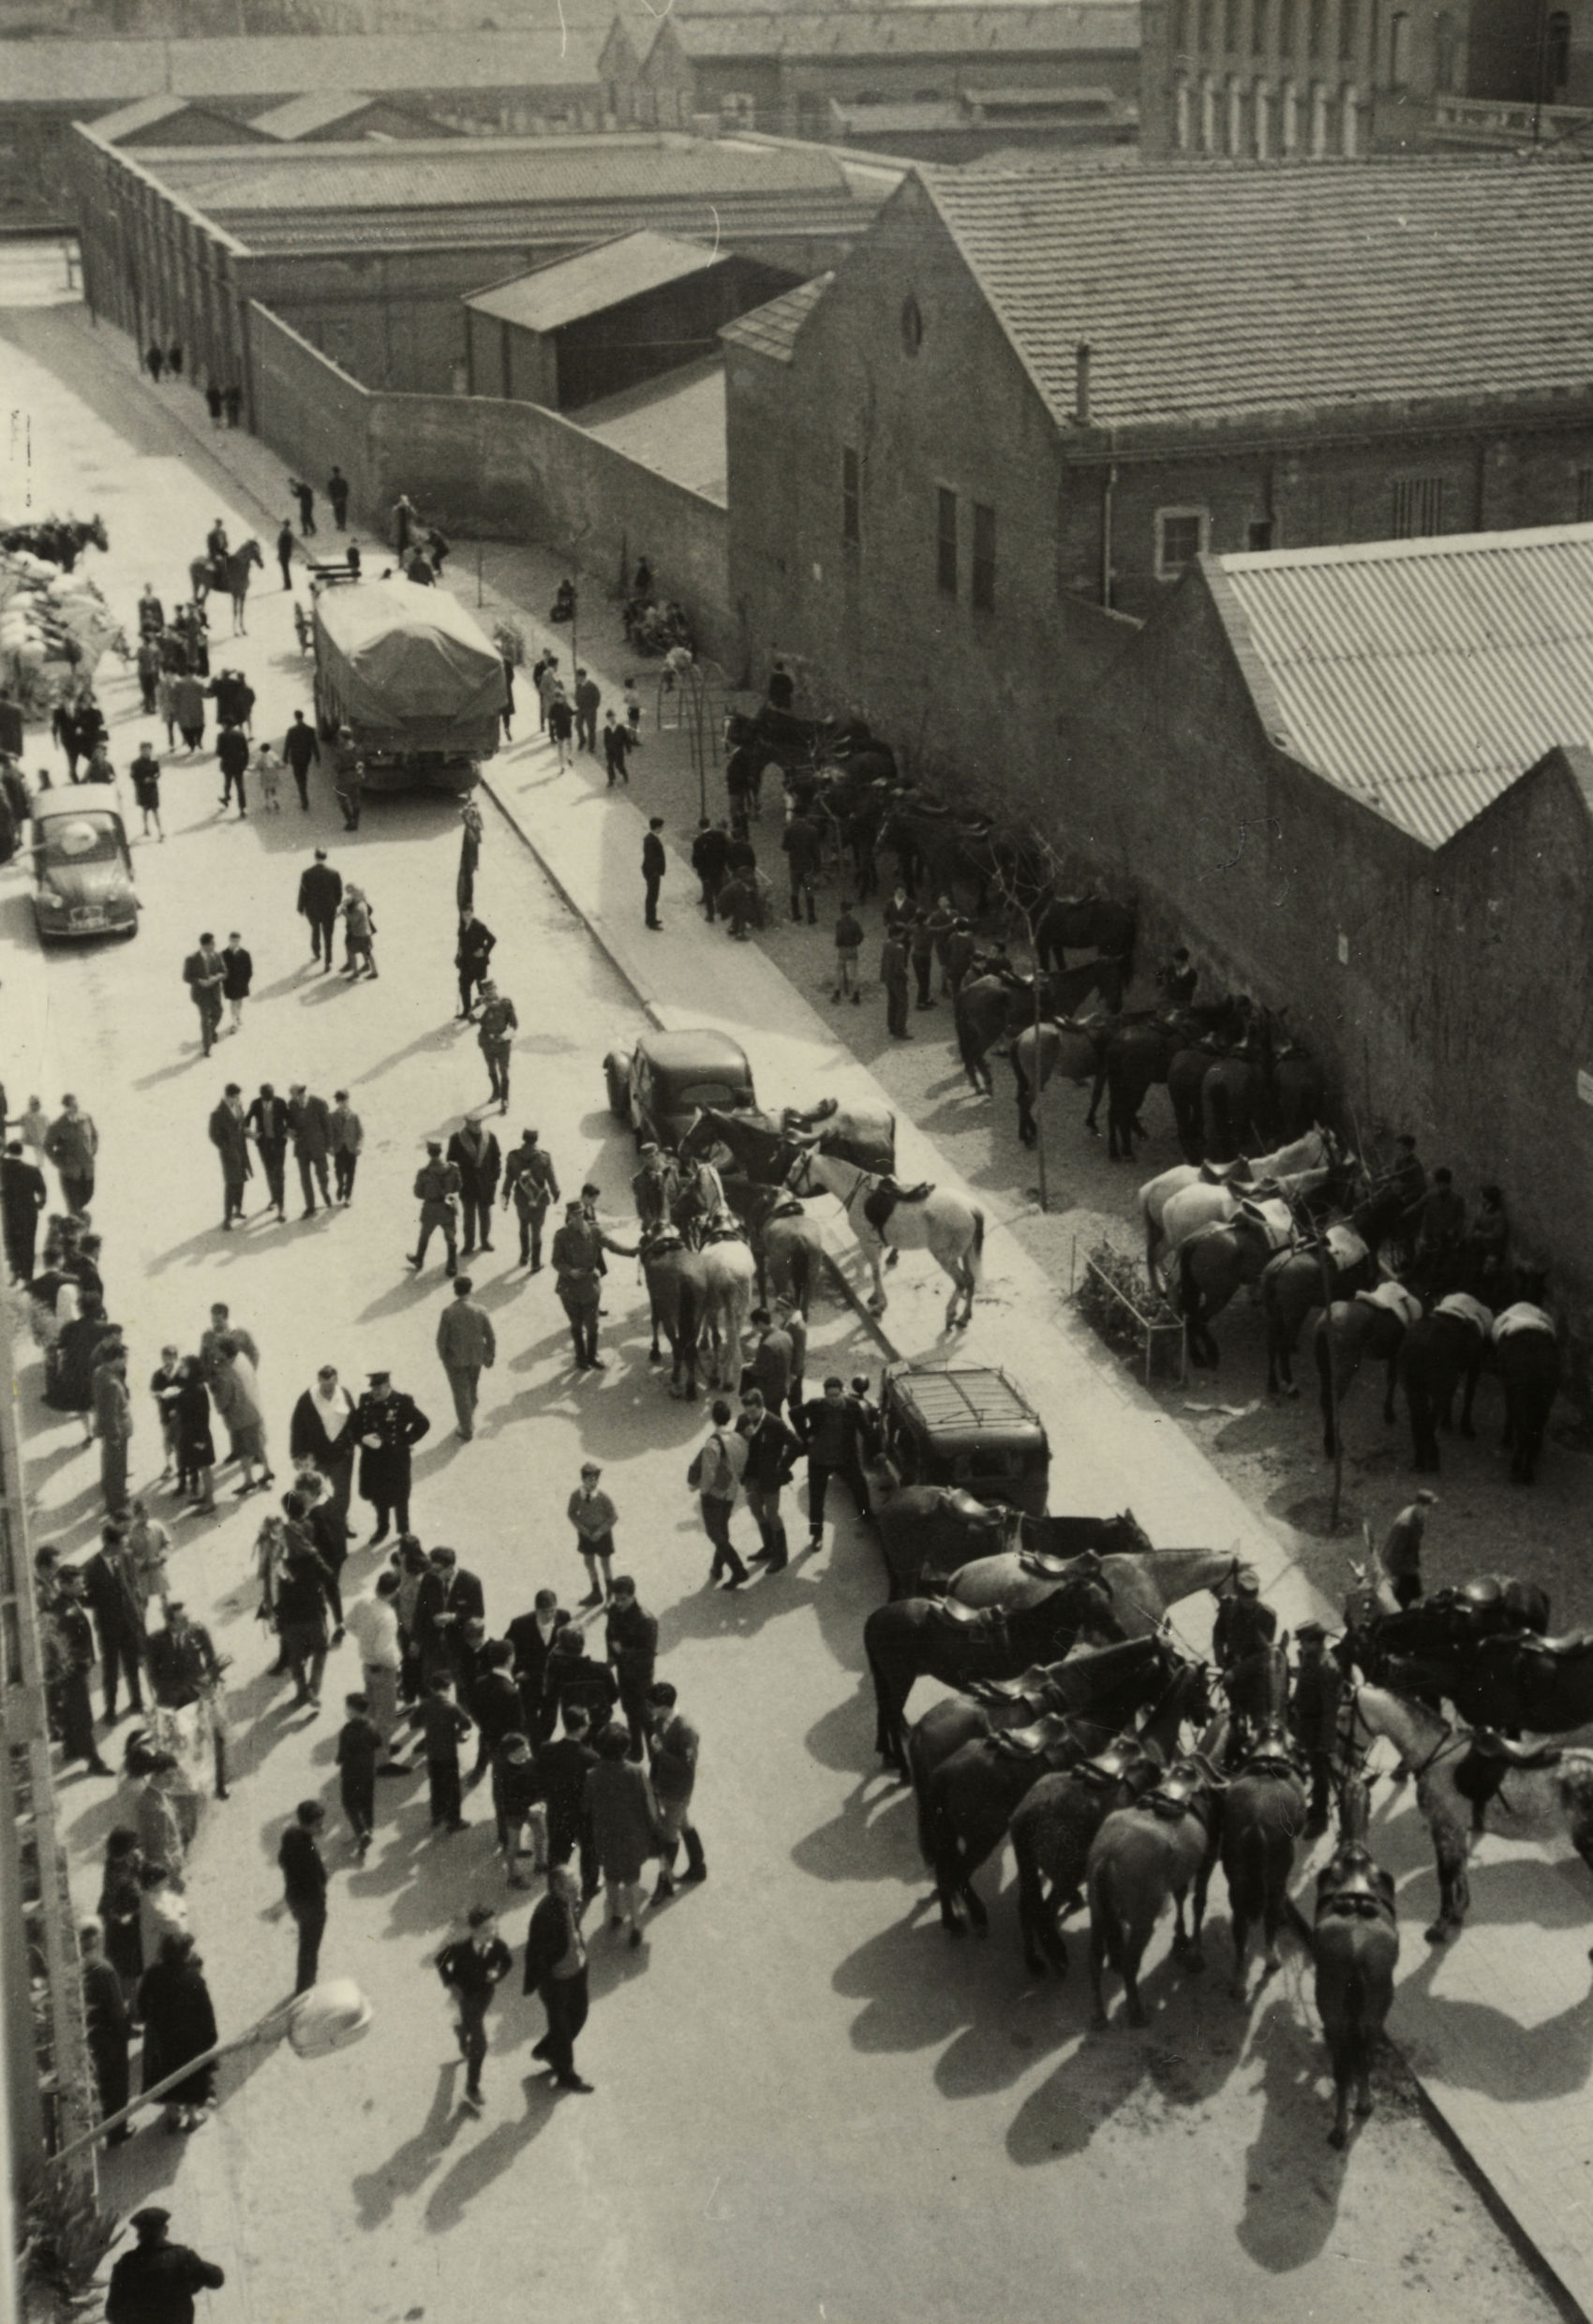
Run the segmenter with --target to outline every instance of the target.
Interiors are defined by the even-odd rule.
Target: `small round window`
[[[922,314],[916,297],[909,293],[902,303],[900,319],[901,337],[905,352],[910,356],[916,356],[921,346],[924,330]]]

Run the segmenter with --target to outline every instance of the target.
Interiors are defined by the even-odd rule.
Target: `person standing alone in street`
[[[477,1038],[488,1070],[492,1096],[498,1100],[500,1113],[507,1113],[510,1095],[510,1069],[514,1032],[518,1031],[518,1020],[513,1000],[499,993],[495,983],[488,979],[480,986],[481,1013]]]
[[[663,926],[658,916],[660,889],[667,869],[667,859],[662,835],[664,827],[663,817],[649,817],[648,830],[643,841],[642,868],[645,889],[645,927],[656,931]]]
[[[484,1253],[494,1249],[490,1234],[493,1207],[501,1169],[501,1158],[498,1137],[470,1117],[450,1138],[445,1159],[458,1170],[463,1212],[463,1252],[466,1259],[473,1255],[478,1244]]]
[[[412,1192],[421,1204],[418,1245],[406,1263],[417,1272],[422,1268],[433,1231],[441,1230],[444,1240],[447,1265],[450,1275],[457,1273],[456,1215],[461,1174],[454,1165],[445,1161],[440,1141],[427,1141],[427,1159],[417,1173]]]
[[[309,766],[320,762],[320,743],[315,728],[305,721],[303,710],[295,709],[293,722],[283,737],[282,757],[291,769],[303,810],[307,811],[309,806],[307,782]],[[324,860],[318,853],[317,861]]]
[[[320,1947],[326,1925],[328,1874],[317,1842],[325,1813],[319,1800],[308,1799],[299,1802],[293,1823],[287,1827],[280,1841],[277,1860],[283,1874],[286,1904],[297,1926],[298,1939],[294,1993],[304,1993],[316,1984]]]
[[[339,466],[334,465],[325,490],[333,510],[335,528],[340,532],[345,530],[350,495],[350,484]]]
[[[362,1449],[358,1482],[359,1495],[372,1505],[378,1523],[367,1545],[375,1546],[386,1538],[395,1516],[399,1533],[409,1531],[409,1501],[411,1486],[411,1448],[428,1433],[431,1423],[409,1394],[393,1390],[390,1371],[369,1372],[367,1390],[355,1410],[354,1430]]]
[[[343,893],[342,876],[328,864],[324,851],[317,848],[313,864],[302,873],[298,894],[297,912],[308,920],[312,930],[312,961],[324,961],[323,973],[330,973],[333,965],[334,933]],[[291,731],[285,743],[285,754],[292,737]]]
[[[468,1914],[469,1937],[447,1946],[437,1959],[438,1972],[457,2013],[457,2037],[468,2073],[463,2104],[471,2113],[480,2114],[483,2105],[481,2076],[486,2051],[485,2011],[496,1989],[512,1966],[510,1952],[499,1934],[496,1914],[488,1905],[477,1904]]]
[[[361,1119],[351,1108],[348,1090],[335,1092],[335,1102],[329,1117],[335,1199],[340,1206],[347,1207],[351,1201],[358,1162],[363,1148],[364,1133]]]
[[[294,550],[294,540],[290,518],[285,517],[280,525],[275,544],[275,553],[282,575],[284,592],[291,591],[291,566]]]
[[[67,1094],[62,1098],[62,1112],[51,1125],[45,1140],[44,1153],[58,1171],[63,1198],[70,1213],[80,1217],[86,1214],[94,1196],[98,1139],[93,1119],[80,1110],[74,1095]]]
[[[461,1441],[472,1439],[481,1371],[492,1368],[496,1359],[496,1337],[489,1315],[472,1298],[471,1279],[460,1274],[454,1282],[454,1300],[439,1315],[436,1345],[453,1393]]]
[[[314,489],[305,481],[289,479],[289,488],[298,505],[301,536],[308,538],[317,532],[314,512],[315,499]]]

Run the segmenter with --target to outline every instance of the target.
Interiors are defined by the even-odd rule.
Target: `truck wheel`
[[[631,1110],[626,1063],[618,1054],[612,1053],[604,1059],[604,1073],[608,1110],[615,1119],[624,1124],[631,1123]]]

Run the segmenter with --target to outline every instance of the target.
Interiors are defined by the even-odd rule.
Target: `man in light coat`
[[[454,1299],[439,1317],[436,1343],[454,1397],[460,1440],[471,1440],[481,1370],[492,1368],[496,1356],[496,1337],[489,1315],[471,1298],[472,1285],[469,1277],[461,1275],[454,1283]]]

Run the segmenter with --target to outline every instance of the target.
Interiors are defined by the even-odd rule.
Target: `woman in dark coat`
[[[102,1304],[91,1294],[83,1297],[81,1313],[62,1327],[57,1342],[53,1379],[46,1399],[53,1409],[87,1415],[93,1407],[93,1374],[102,1344],[120,1337],[120,1328],[108,1322]]]
[[[158,1959],[145,1972],[139,1988],[139,2013],[145,2023],[141,2084],[145,2091],[216,2046],[218,2036],[213,2005],[191,1935],[163,1936]],[[164,2123],[169,2132],[200,2128],[214,2093],[216,2062],[210,2061],[167,2093]]]
[[[180,1386],[173,1404],[179,1486],[188,1486],[191,1506],[201,1513],[212,1513],[215,1508],[213,1472],[216,1455],[210,1426],[210,1399],[199,1357],[185,1357],[179,1369]]]

